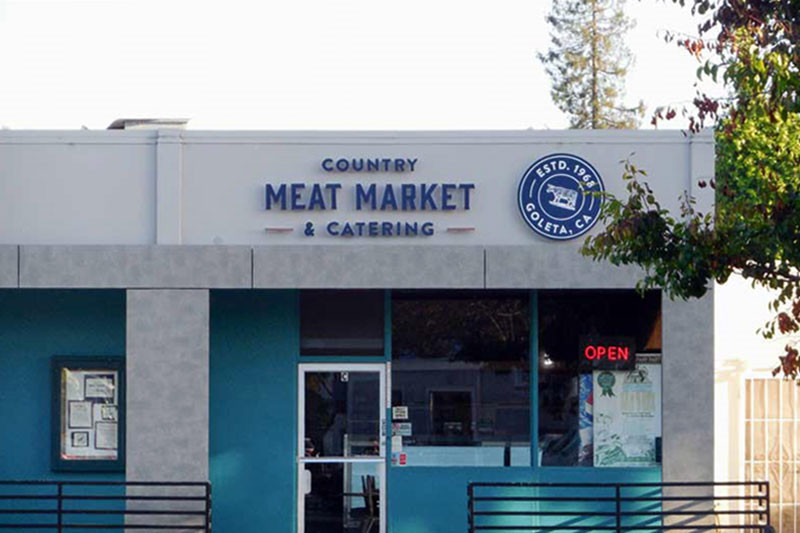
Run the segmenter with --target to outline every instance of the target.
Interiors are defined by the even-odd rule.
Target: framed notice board
[[[125,459],[125,411],[124,407],[125,387],[124,357],[72,357],[54,356],[51,363],[52,383],[52,457],[52,471],[110,471],[119,472],[124,471]]]

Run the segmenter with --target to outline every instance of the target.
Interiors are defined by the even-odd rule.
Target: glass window
[[[644,294],[631,290],[571,291],[540,291],[538,299],[539,361],[539,463],[543,466],[652,466],[660,462],[661,392],[661,291],[648,291]]]
[[[528,293],[488,292],[429,292],[412,291],[392,293],[392,439],[393,453],[401,449],[409,466],[491,466],[530,465],[530,400],[529,367],[530,317]]]
[[[384,290],[309,290],[300,292],[300,354],[308,356],[349,355],[380,356],[384,355]]]
[[[309,457],[346,457],[370,455],[379,455],[379,425],[381,404],[379,399],[380,389],[379,374],[375,372],[344,372],[310,371],[305,373],[305,401],[304,428],[305,455]]]
[[[304,509],[304,533],[321,533],[354,532],[375,533],[380,531],[381,465],[377,463],[307,463],[303,465],[305,482],[303,503]]]

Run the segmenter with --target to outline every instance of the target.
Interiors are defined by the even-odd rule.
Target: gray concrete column
[[[662,305],[663,313],[663,331],[662,389],[663,481],[714,481],[714,365],[713,342],[713,295],[710,291],[700,300],[671,301],[665,297]]]
[[[0,288],[15,288],[19,286],[19,247],[11,245],[0,245]]]
[[[127,377],[126,476],[129,481],[207,481],[208,475],[209,386],[209,290],[127,290],[127,304],[126,373]]]

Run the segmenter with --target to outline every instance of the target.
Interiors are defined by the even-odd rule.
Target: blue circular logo
[[[603,201],[604,185],[600,176],[593,166],[580,157],[568,154],[553,154],[541,158],[528,168],[518,186],[518,206],[525,221],[535,232],[547,238],[559,240],[568,240],[582,235],[591,229],[597,221]]]

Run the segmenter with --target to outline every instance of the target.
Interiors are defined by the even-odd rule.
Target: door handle
[[[310,494],[312,490],[312,476],[310,471],[303,467],[303,490],[304,495]]]

